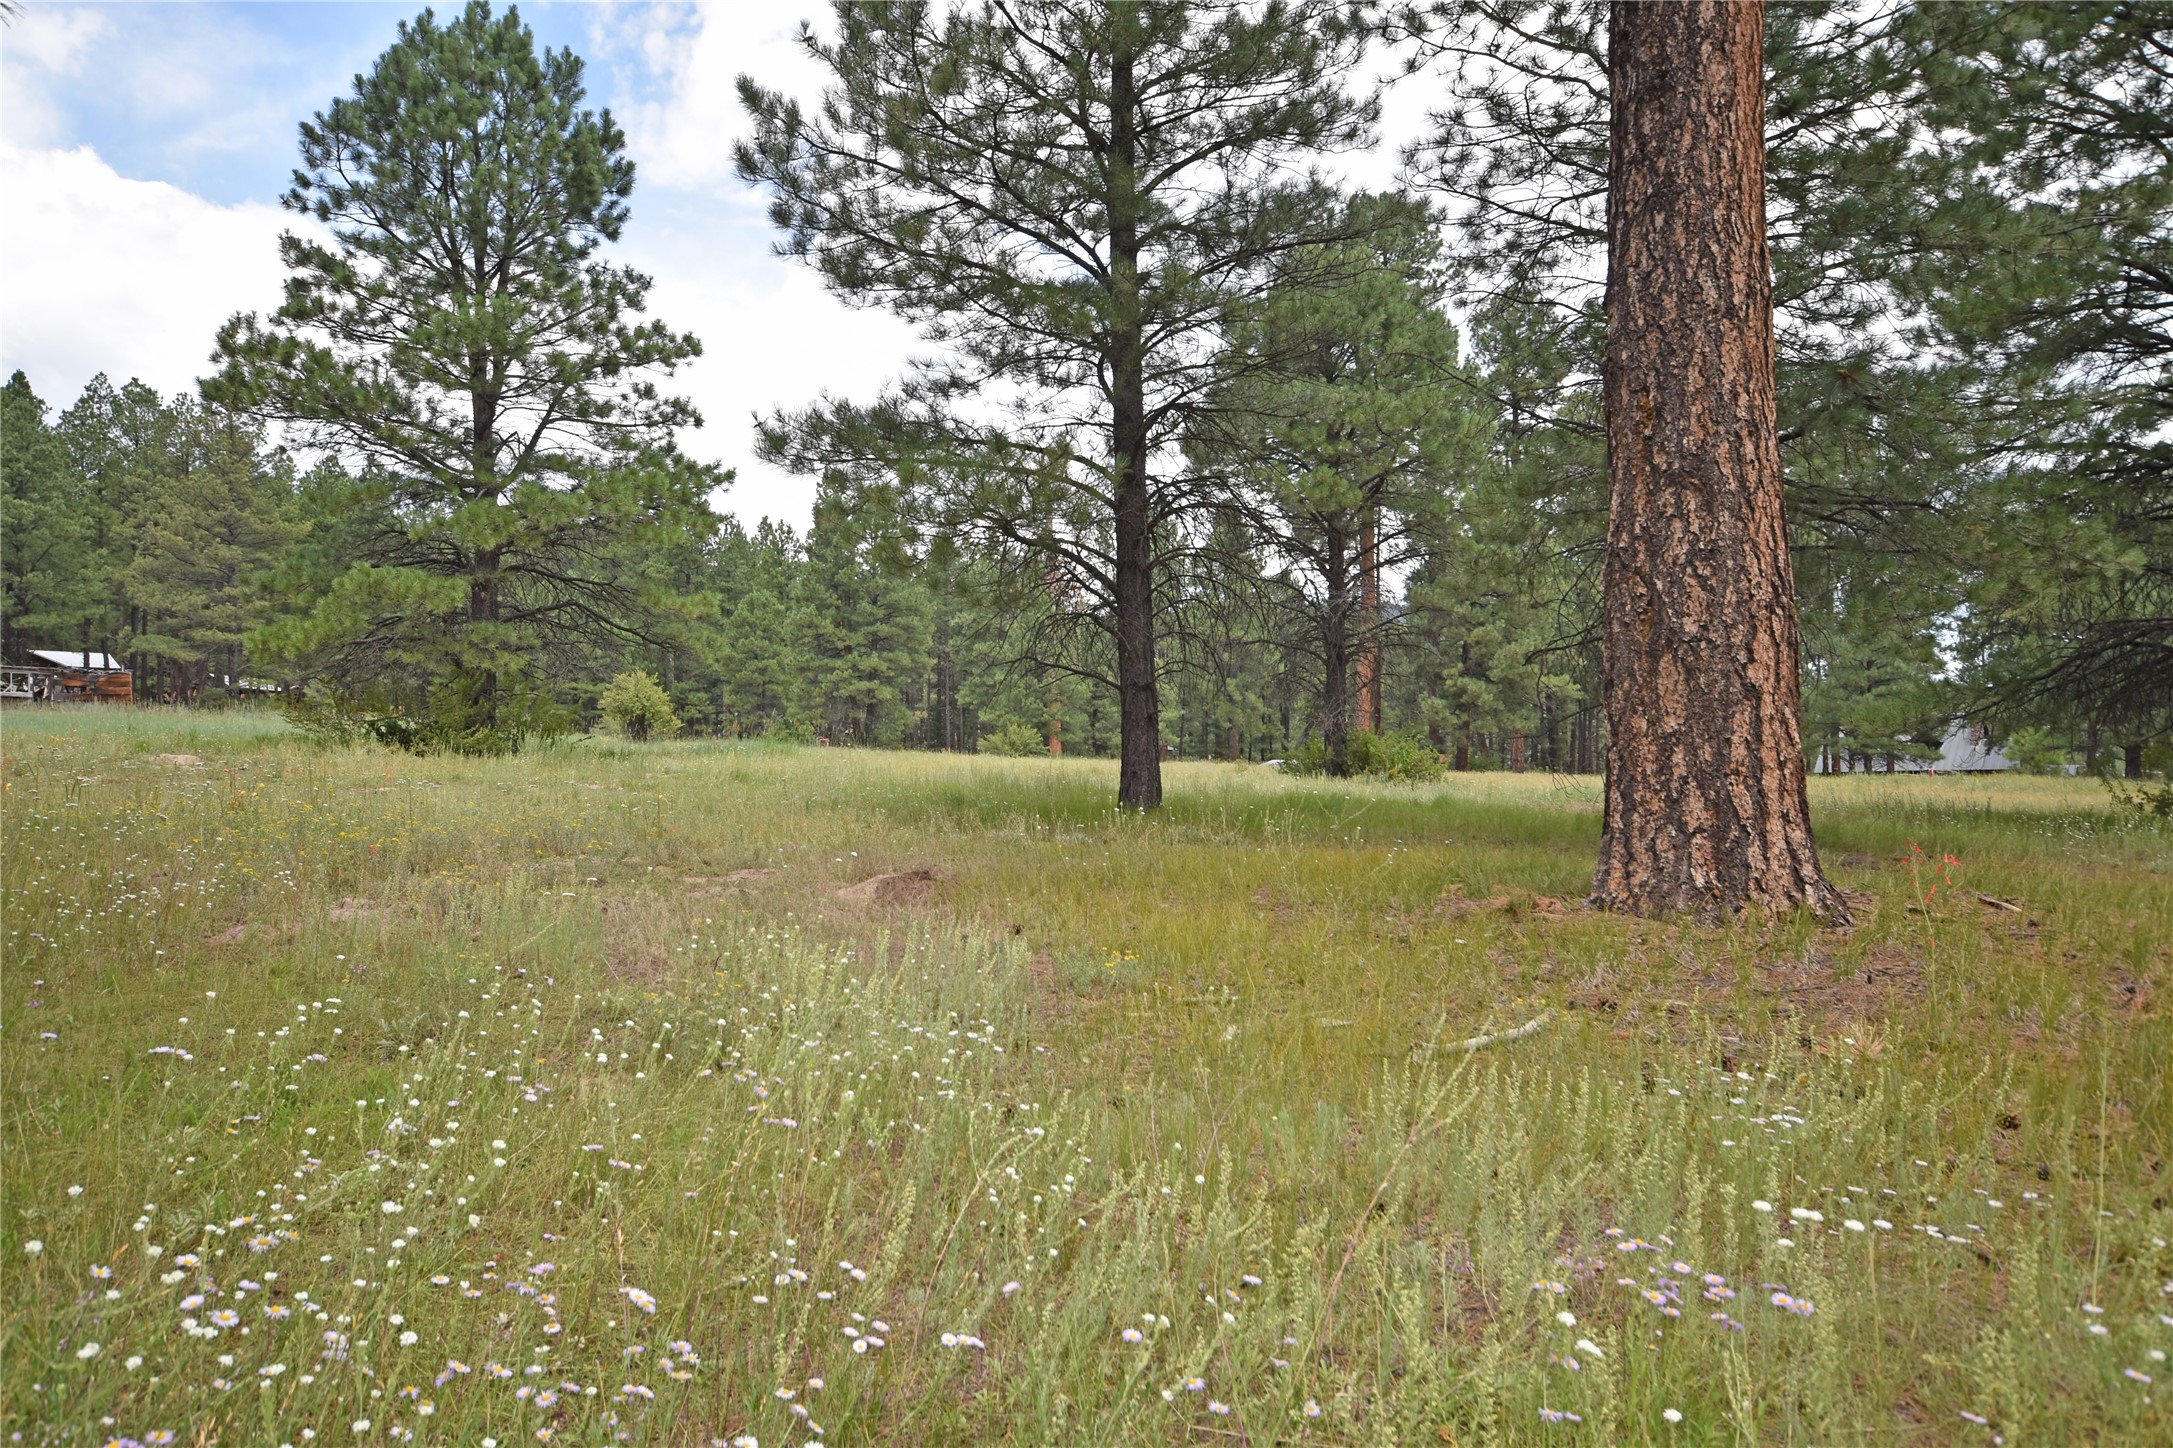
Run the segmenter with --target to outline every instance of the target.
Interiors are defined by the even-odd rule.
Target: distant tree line
[[[365,641],[360,587],[388,588],[370,541],[397,532],[402,508],[380,477],[322,458],[304,470],[253,421],[192,399],[94,380],[73,404],[55,411],[17,373],[0,393],[5,420],[8,646],[109,652],[137,672],[139,699],[193,704],[334,690],[423,716],[440,677],[429,660]],[[1066,602],[1045,586],[1019,592],[990,564],[959,558],[940,565],[887,553],[826,494],[806,535],[767,519],[751,529],[702,507],[674,527],[615,545],[603,568],[625,590],[606,631],[537,645],[522,657],[563,726],[587,720],[609,679],[633,668],[661,681],[682,723],[702,734],[934,749],[1114,755],[1118,715],[1114,692],[1051,643]],[[1422,569],[1382,593],[1379,728],[1427,734],[1464,765],[1506,765],[1514,737],[1531,767],[1576,768],[1592,711],[1569,674],[1545,670],[1528,657],[1551,637],[1550,615],[1533,599],[1518,618],[1503,607],[1521,570],[1513,539],[1455,544],[1465,564],[1489,556],[1499,571],[1493,596],[1447,593]],[[1223,536],[1172,600],[1164,741],[1183,757],[1267,758],[1300,754],[1323,733],[1322,680],[1305,581],[1241,536]]]
[[[100,380],[58,407],[17,374],[1,392],[0,643],[112,652],[131,663],[142,699],[212,700],[255,688],[406,718],[444,747],[487,748],[586,720],[614,676],[646,668],[689,730],[875,745],[1119,756],[1127,804],[1158,799],[1160,755],[1300,758],[1332,773],[1430,762],[1593,772],[1605,754],[1600,653],[1608,506],[1603,371],[1611,81],[1607,8],[1561,0],[1128,6],[1025,0],[999,7],[839,6],[832,39],[806,42],[831,83],[820,112],[743,81],[754,130],[737,164],[770,198],[783,243],[848,301],[897,309],[931,338],[931,359],[878,398],[826,400],[764,420],[761,451],[816,483],[808,533],[719,515],[728,478],[679,451],[695,413],[667,385],[701,344],[645,316],[648,279],[611,261],[635,178],[610,114],[583,107],[581,63],[483,4],[410,22],[354,91],[305,124],[291,207],[320,225],[285,241],[286,302],[221,331],[216,370],[193,398]],[[1764,11],[1764,167],[1778,364],[1774,392],[1801,655],[1802,747],[1836,770],[1928,756],[1963,714],[2048,756],[2137,771],[2173,725],[2173,19],[2153,4],[1790,3]],[[1397,189],[1350,195],[1322,179],[1321,160],[1370,138],[1379,97],[1351,80],[1384,50],[1411,61],[1440,104]]]

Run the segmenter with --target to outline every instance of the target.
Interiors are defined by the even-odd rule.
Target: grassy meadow
[[[1847,932],[1788,918],[1707,930],[1581,910],[1598,834],[1597,781],[1480,774],[1423,787],[1294,780],[1254,766],[1175,764],[1158,817],[1115,812],[1111,765],[704,743],[559,745],[501,761],[315,747],[267,715],[10,708],[4,730],[4,971],[0,971],[0,1418],[22,1443],[526,1443],[2139,1444],[2173,1442],[2173,837],[2129,822],[2088,782],[1902,778],[1818,780],[1812,797],[1828,868],[1858,907]]]

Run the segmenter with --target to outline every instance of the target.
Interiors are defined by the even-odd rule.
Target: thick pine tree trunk
[[[1773,314],[1764,207],[1762,5],[1752,0],[1615,1],[1610,24],[1611,149],[1604,383],[1611,510],[1604,580],[1603,691],[1608,724],[1605,823],[1592,896],[1596,905],[1650,915],[1688,911],[1711,920],[1755,904],[1785,911],[1804,904],[1829,921],[1846,921],[1846,905],[1820,872],[1809,820],[1800,740],[1798,646],[1775,411]]]
[[[1113,59],[1111,97],[1112,128],[1110,381],[1112,413],[1112,462],[1118,473],[1114,501],[1114,614],[1120,734],[1119,804],[1141,810],[1158,807],[1162,799],[1158,690],[1154,632],[1151,498],[1147,482],[1148,442],[1145,412],[1144,345],[1139,299],[1139,221],[1136,191],[1136,99],[1131,56],[1120,51]]]

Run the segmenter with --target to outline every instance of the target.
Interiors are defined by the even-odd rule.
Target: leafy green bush
[[[1439,778],[1444,769],[1430,741],[1422,734],[1407,732],[1384,733],[1352,733],[1347,741],[1347,760],[1351,776],[1410,781],[1425,781]],[[1325,773],[1326,758],[1324,741],[1311,738],[1285,761],[1284,769],[1290,773],[1316,775]]]
[[[656,678],[644,669],[624,671],[614,677],[599,696],[599,708],[609,727],[631,741],[640,742],[656,737],[669,738],[678,732],[681,725],[669,698]]]
[[[1431,741],[1422,734],[1407,731],[1358,735],[1352,740],[1350,752],[1354,770],[1369,776],[1401,780],[1424,781],[1439,778],[1444,770],[1441,760]]]
[[[1022,757],[1043,754],[1047,752],[1047,742],[1039,730],[1031,724],[1021,721],[1015,721],[998,727],[979,741],[979,752],[990,754]]]

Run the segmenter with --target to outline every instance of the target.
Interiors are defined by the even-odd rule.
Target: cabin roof
[[[110,655],[102,652],[92,652],[40,649],[29,649],[24,652],[39,663],[65,668],[118,670],[125,667]]]

